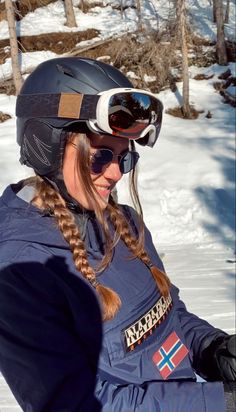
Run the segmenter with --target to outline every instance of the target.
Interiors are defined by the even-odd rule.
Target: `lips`
[[[111,186],[104,186],[96,185],[96,189],[100,196],[104,197],[108,197],[110,194],[111,190]]]

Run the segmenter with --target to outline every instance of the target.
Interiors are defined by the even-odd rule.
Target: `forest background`
[[[164,104],[163,124],[160,136],[153,150],[136,146],[140,153],[139,172],[139,189],[146,224],[151,231],[156,248],[161,255],[166,269],[173,282],[180,287],[180,294],[190,310],[229,333],[235,333],[235,110],[236,102],[235,1],[191,0],[180,1],[164,0],[124,0],[68,1],[32,0],[10,1],[0,1],[0,194],[7,185],[33,173],[18,162],[19,152],[15,137],[15,104],[17,91],[28,74],[42,61],[59,56],[84,56],[91,57],[113,64],[128,76],[136,87],[148,89],[157,94]],[[20,410],[0,374],[0,412],[15,412]],[[125,177],[118,186],[118,198],[121,203],[130,203]],[[7,19],[6,4],[10,7],[11,19]]]

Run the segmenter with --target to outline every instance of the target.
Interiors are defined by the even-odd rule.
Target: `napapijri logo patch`
[[[141,344],[147,337],[151,335],[153,331],[166,317],[170,310],[172,306],[172,299],[170,295],[166,298],[162,297],[157,301],[155,305],[130,326],[122,331],[124,338],[125,347],[127,352],[134,350],[136,346]]]
[[[157,352],[155,352],[152,358],[160,373],[163,379],[168,379],[167,378],[175,369],[182,361],[187,355],[189,351],[186,347],[182,342],[176,333],[177,332],[172,332],[164,342]]]

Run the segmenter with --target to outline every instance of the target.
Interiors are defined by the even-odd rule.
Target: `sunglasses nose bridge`
[[[121,157],[118,155],[113,155],[113,157],[111,161],[105,165],[104,166],[103,172],[106,177],[115,181],[119,181],[122,176],[122,170],[119,159]]]
[[[116,154],[112,152],[113,155],[111,161],[105,166],[108,167],[112,164],[116,165],[116,163],[119,169],[120,173],[122,173],[121,167],[121,163],[122,159],[123,156],[119,154]]]

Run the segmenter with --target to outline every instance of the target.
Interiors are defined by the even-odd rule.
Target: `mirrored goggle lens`
[[[105,167],[106,167],[112,162],[114,155],[112,151],[107,149],[101,149],[96,151],[96,153],[92,155],[91,169],[92,173],[97,174],[99,174],[103,172]],[[136,152],[132,151],[128,151],[122,156],[117,156],[119,165],[120,171],[123,174],[130,172],[135,166],[136,165],[139,158],[139,154]]]
[[[160,126],[162,115],[162,103],[154,97],[147,94],[136,92],[125,92],[123,93],[117,93],[110,98],[109,103],[109,125],[115,135],[119,136],[133,136],[140,135],[145,130],[148,125],[152,124],[156,127]]]

